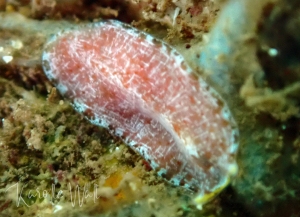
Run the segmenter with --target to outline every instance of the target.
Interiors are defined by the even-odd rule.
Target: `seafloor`
[[[189,217],[202,216],[269,217],[273,216],[290,217],[300,216],[300,75],[300,2],[296,0],[261,1],[239,0],[247,5],[244,11],[234,10],[232,16],[235,21],[242,20],[244,24],[228,22],[229,27],[224,30],[217,23],[226,23],[226,17],[222,20],[220,15],[225,7],[235,0],[101,0],[97,1],[81,0],[0,0],[0,169],[0,216],[46,216],[128,216],[163,217],[182,216]],[[182,53],[196,73],[203,77],[221,94],[233,113],[240,131],[240,141],[237,159],[239,170],[238,175],[223,192],[199,210],[192,203],[194,192],[170,185],[158,176],[143,159],[131,150],[119,139],[110,135],[107,131],[91,124],[80,115],[75,112],[67,100],[63,98],[47,79],[43,72],[40,59],[44,43],[49,36],[61,29],[87,22],[94,22],[107,18],[120,20],[149,33],[169,43]],[[197,59],[201,53],[201,48],[212,49],[204,44],[214,36],[213,31],[229,40],[230,53],[220,54],[216,64],[223,67],[221,71],[222,75],[207,73],[206,69],[213,67],[210,63],[199,63]],[[97,199],[93,196],[97,188]],[[217,52],[223,50],[218,47]]]

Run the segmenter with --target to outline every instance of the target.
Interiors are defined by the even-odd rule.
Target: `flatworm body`
[[[69,99],[76,110],[84,115],[92,123],[106,128],[112,133],[122,138],[125,143],[143,156],[160,175],[175,185],[181,185],[199,192],[196,202],[200,204],[205,202],[222,189],[228,182],[230,177],[236,173],[237,169],[235,158],[238,146],[237,141],[238,131],[229,110],[218,94],[201,79],[196,77],[181,55],[167,44],[145,33],[135,29],[126,24],[111,20],[94,24],[90,24],[58,33],[48,41],[43,54],[43,68],[48,78],[54,83],[61,94]]]

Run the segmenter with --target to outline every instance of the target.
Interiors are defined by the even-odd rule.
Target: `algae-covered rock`
[[[264,217],[279,216],[290,217],[299,216],[300,165],[299,64],[299,4],[297,0],[260,1],[257,5],[248,0],[238,2],[248,6],[240,11],[241,18],[238,23],[248,23],[250,27],[243,25],[220,29],[231,23],[218,18],[224,7],[229,7],[236,0],[220,1],[152,1],[148,0],[134,1],[55,1],[0,1],[0,119],[0,216],[183,216],[235,216]],[[240,133],[239,154],[237,158],[239,169],[238,174],[229,187],[200,211],[192,204],[193,192],[171,186],[160,179],[143,159],[106,131],[90,124],[74,111],[66,100],[61,97],[45,76],[41,68],[40,56],[46,39],[52,34],[62,29],[83,23],[100,20],[104,18],[113,18],[124,21],[167,41],[181,52],[194,70],[206,78],[222,95],[234,114]],[[220,55],[224,47],[215,49],[218,58],[208,60],[216,65],[199,65],[201,53],[215,45],[219,37],[226,37],[231,52]],[[206,69],[221,68],[226,70],[212,74]]]

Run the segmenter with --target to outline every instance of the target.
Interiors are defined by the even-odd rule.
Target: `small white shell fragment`
[[[3,61],[6,63],[8,63],[12,61],[13,59],[13,57],[11,56],[2,56]]]

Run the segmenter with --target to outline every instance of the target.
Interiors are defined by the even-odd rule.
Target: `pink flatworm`
[[[237,141],[238,133],[235,123],[228,108],[219,95],[200,78],[196,77],[181,55],[173,48],[159,40],[126,24],[116,21],[109,20],[98,23],[84,25],[73,29],[62,31],[50,39],[46,46],[42,57],[44,70],[47,76],[56,86],[60,93],[71,101],[74,108],[81,113],[94,124],[106,128],[113,134],[122,138],[124,142],[145,158],[157,173],[175,185],[181,185],[199,192],[195,200],[199,205],[206,202],[228,184],[230,177],[236,173],[237,167],[235,160],[238,145]]]

